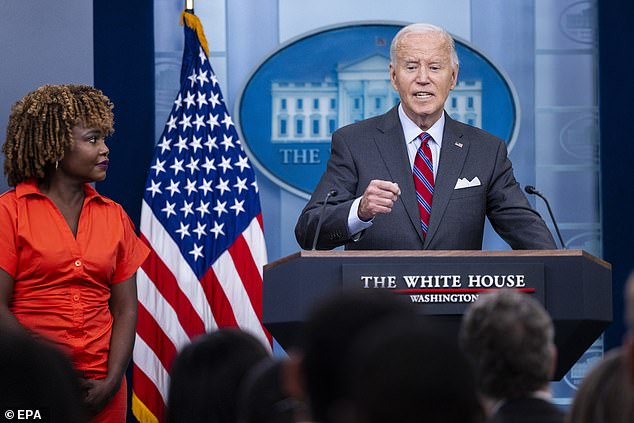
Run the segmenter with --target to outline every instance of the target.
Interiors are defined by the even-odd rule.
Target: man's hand
[[[394,203],[397,199],[401,192],[399,186],[395,183],[382,180],[372,180],[369,184],[364,193],[360,202],[357,214],[362,221],[369,221],[378,214],[386,214],[391,212]]]

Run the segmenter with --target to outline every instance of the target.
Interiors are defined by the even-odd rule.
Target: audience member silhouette
[[[236,329],[220,329],[209,334],[202,335],[184,348],[177,356],[172,367],[167,407],[167,420],[171,423],[236,423],[238,416],[238,398],[240,385],[247,372],[258,363],[270,355],[262,343],[250,334]]]
[[[250,371],[242,385],[239,406],[239,423],[292,423],[301,421],[301,417],[305,412],[301,403],[289,394],[286,384],[286,365],[289,360],[273,360],[265,359]]]
[[[394,316],[403,316],[413,322],[420,318],[410,304],[393,294],[377,291],[368,292],[352,290],[334,294],[317,303],[310,312],[304,328],[303,355],[300,359],[300,373],[311,416],[314,421],[325,423],[331,423],[341,397],[344,368],[344,360],[355,337],[367,327],[379,321]]]
[[[460,333],[460,343],[474,365],[479,389],[486,401],[491,422],[500,423],[510,422],[519,423],[563,423],[565,414],[551,402],[549,382],[553,376],[556,364],[556,348],[554,344],[554,330],[551,318],[538,301],[526,294],[509,290],[502,290],[484,294],[473,304],[469,307],[463,317]]]
[[[347,357],[346,392],[343,397],[349,400],[348,407],[340,407],[341,415],[338,420],[342,423],[407,423],[414,422],[437,423],[470,423],[485,422],[484,411],[478,397],[472,368],[454,338],[423,322],[398,317],[368,327],[356,340]]]
[[[19,420],[18,410],[30,410],[32,419],[52,422],[75,423],[88,422],[88,415],[83,402],[83,394],[78,376],[73,368],[70,361],[63,353],[53,346],[37,340],[25,334],[8,331],[0,334],[0,410],[6,421],[10,421],[10,412],[14,413],[12,419]],[[39,415],[37,419],[35,412]]]
[[[586,376],[582,382],[575,396],[567,419],[567,423],[634,423],[634,388],[630,385],[626,369],[627,363],[622,350],[618,349],[609,352]]]

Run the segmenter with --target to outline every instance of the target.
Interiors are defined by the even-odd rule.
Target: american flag
[[[148,178],[142,207],[141,236],[153,251],[137,274],[139,313],[133,359],[133,412],[140,422],[162,422],[167,398],[170,366],[177,352],[195,336],[221,327],[236,326],[252,333],[270,347],[270,339],[261,322],[262,294],[262,271],[266,255],[258,190],[254,173],[223,100],[217,78],[210,65],[205,38],[197,17],[184,12],[185,48],[183,58],[180,89],[163,132],[156,147]]]

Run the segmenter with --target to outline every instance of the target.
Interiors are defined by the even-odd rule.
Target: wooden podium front
[[[457,336],[462,312],[482,293],[502,287],[511,287],[533,295],[542,303],[553,319],[555,327],[555,340],[558,350],[558,363],[555,380],[561,379],[593,342],[597,339],[612,320],[612,285],[610,264],[581,250],[518,250],[514,251],[301,251],[265,266],[263,286],[263,323],[285,349],[299,342],[303,323],[312,304],[320,298],[334,291],[344,289],[385,289],[407,298],[418,306],[421,314]]]

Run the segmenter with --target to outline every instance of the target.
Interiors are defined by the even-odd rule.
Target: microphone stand
[[[566,249],[566,247],[562,237],[556,221],[548,201],[545,196],[538,191],[534,186],[529,185],[525,186],[525,193],[536,195],[541,198],[545,203],[547,207],[548,212],[550,216],[556,231],[559,240],[562,246],[562,249]]]
[[[311,250],[316,250],[317,243],[321,228],[324,212],[325,207],[328,201],[331,197],[335,197],[337,194],[337,190],[331,189],[327,194],[322,205],[320,210],[318,222]]]

